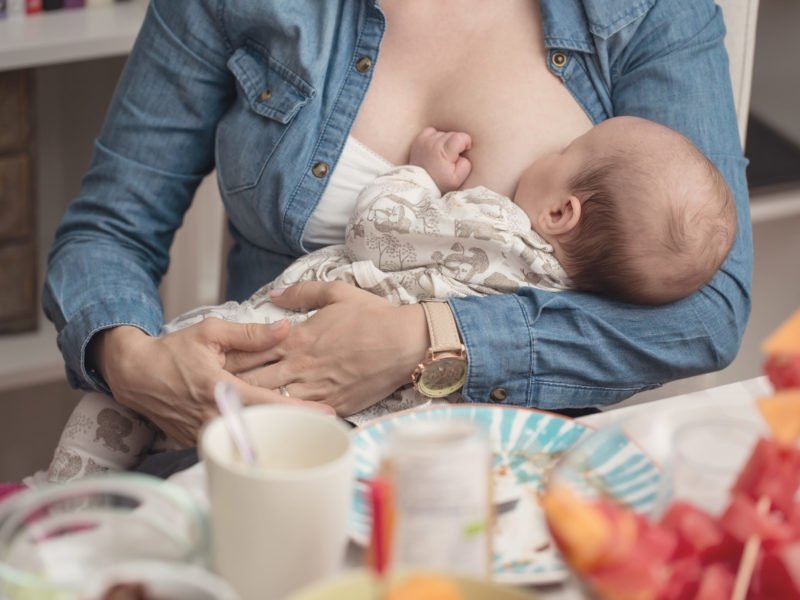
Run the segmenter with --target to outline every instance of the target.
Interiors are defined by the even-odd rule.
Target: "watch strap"
[[[430,338],[430,351],[434,354],[445,351],[461,351],[463,347],[455,319],[447,302],[422,302],[421,304],[425,314]]]

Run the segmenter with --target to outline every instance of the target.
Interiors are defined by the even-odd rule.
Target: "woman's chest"
[[[484,185],[506,195],[512,194],[519,176],[526,166],[541,154],[564,146],[591,126],[590,120],[560,80],[549,70],[542,36],[538,4],[530,0],[509,0],[499,9],[495,3],[462,1],[457,4],[445,1],[437,9],[411,2],[401,6],[385,1],[386,30],[371,83],[354,125],[353,136],[397,165],[406,162],[410,144],[416,134],[428,125],[444,130],[466,131],[473,137],[473,146],[468,155],[473,165],[473,171],[464,186]],[[456,5],[463,10],[454,13]]]

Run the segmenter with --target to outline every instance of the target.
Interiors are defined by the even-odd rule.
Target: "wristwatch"
[[[465,384],[467,373],[467,352],[461,341],[454,317],[447,303],[443,302],[422,302],[421,304],[426,318],[431,344],[426,353],[425,360],[416,367],[411,377],[414,388],[425,396],[432,398],[442,398],[460,389]]]

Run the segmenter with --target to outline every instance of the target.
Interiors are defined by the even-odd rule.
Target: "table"
[[[707,409],[709,414],[751,420],[755,423],[760,423],[760,417],[755,407],[754,400],[771,392],[771,388],[766,377],[758,377],[697,392],[689,393],[651,402],[610,409],[600,413],[581,418],[579,421],[593,428],[600,428],[639,415],[650,415],[653,420],[675,411]],[[573,581],[568,581],[563,583],[544,586],[530,586],[531,591],[538,595],[539,600],[587,600],[585,596]],[[204,505],[208,501],[200,491],[204,488],[204,482],[197,479],[205,477],[202,468],[198,466],[173,476],[171,480],[192,492]],[[353,545],[348,552],[344,568],[363,565],[362,551]]]

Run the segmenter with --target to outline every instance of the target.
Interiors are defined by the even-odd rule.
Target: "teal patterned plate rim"
[[[365,482],[376,474],[385,437],[397,424],[443,418],[464,419],[477,423],[489,436],[494,454],[493,478],[496,490],[514,488],[518,499],[513,508],[497,516],[493,538],[493,579],[498,582],[512,584],[545,584],[561,581],[568,576],[568,570],[550,540],[544,518],[536,499],[543,473],[579,442],[585,442],[597,430],[571,418],[534,409],[480,404],[451,404],[426,407],[380,418],[353,431],[356,479],[349,526],[350,537],[361,546],[368,544],[371,521]],[[592,443],[591,476],[604,482],[604,492],[640,512],[646,513],[653,509],[658,499],[660,474],[659,466],[619,429],[603,430],[602,442]]]

